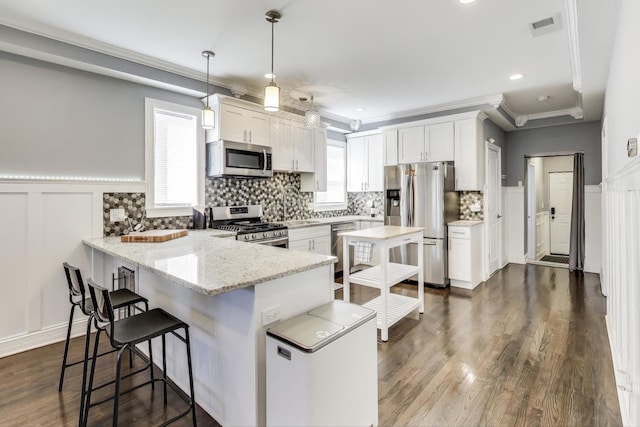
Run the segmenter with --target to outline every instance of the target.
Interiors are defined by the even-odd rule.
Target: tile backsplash
[[[373,207],[382,211],[383,203],[383,192],[359,193],[348,193],[348,208],[344,210],[319,212],[307,209],[308,204],[313,202],[313,193],[300,191],[300,174],[274,173],[273,178],[261,179],[223,178],[207,178],[205,189],[205,206],[263,205],[263,219],[270,222],[286,220],[349,215],[369,215],[368,200],[373,201]],[[169,229],[192,228],[192,216],[153,218],[144,218],[145,193],[105,193],[103,206],[104,236],[119,236],[127,233],[142,220],[146,229]],[[127,221],[113,223],[109,221],[109,211],[114,208],[125,208],[125,213],[132,221],[131,228]],[[286,219],[284,216],[283,207],[286,199]]]
[[[460,205],[460,220],[483,220],[483,193],[478,191],[464,191],[460,193],[459,203]],[[480,204],[481,210],[478,212],[471,212],[471,206],[475,203]]]

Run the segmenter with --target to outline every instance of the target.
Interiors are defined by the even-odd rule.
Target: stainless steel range
[[[236,232],[236,240],[240,241],[251,242],[273,246],[288,248],[288,230],[286,225],[279,223],[275,223],[261,222],[262,208],[260,205],[249,205],[247,206],[216,207],[210,208],[210,220],[211,228]]]

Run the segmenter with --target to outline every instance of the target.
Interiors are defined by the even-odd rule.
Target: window
[[[347,209],[346,174],[346,143],[334,140],[327,140],[327,191],[314,193],[316,211],[341,210]]]
[[[201,205],[204,198],[204,132],[201,128],[199,109],[146,98],[145,105],[146,146],[145,154],[146,162],[145,174],[147,191],[146,196],[146,208],[148,217],[191,215],[193,206]]]

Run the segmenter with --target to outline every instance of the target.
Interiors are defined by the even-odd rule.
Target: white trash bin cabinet
[[[377,332],[374,311],[358,305],[336,300],[303,314],[277,324],[267,330],[266,351],[267,373],[267,426],[378,426]]]

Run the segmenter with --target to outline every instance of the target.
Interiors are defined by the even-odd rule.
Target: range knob
[[[256,240],[254,239],[256,239],[256,234],[252,234],[252,239]]]
[[[264,238],[268,237],[268,233],[266,232],[265,232],[263,233],[263,237],[266,237]]]
[[[249,235],[245,235],[243,236],[244,240],[249,240],[250,236]]]

